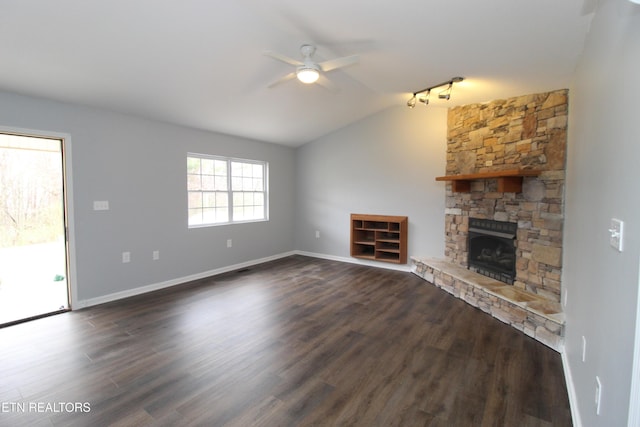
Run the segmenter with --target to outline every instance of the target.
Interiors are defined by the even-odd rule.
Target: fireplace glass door
[[[516,258],[515,249],[515,242],[517,227],[517,223],[488,220],[484,219],[470,218],[469,223],[469,250],[468,261],[469,269],[484,275],[509,284],[513,284],[515,277]]]

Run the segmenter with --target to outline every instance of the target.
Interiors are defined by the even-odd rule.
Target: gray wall
[[[287,147],[185,128],[106,111],[0,92],[0,126],[66,133],[71,134],[77,282],[77,300],[86,300],[195,275],[228,266],[277,255],[293,250],[294,178],[294,150]],[[186,194],[186,157],[187,151],[269,161],[270,170],[270,221],[192,229],[187,229]],[[109,200],[110,211],[92,211],[93,200]],[[123,251],[131,251],[131,263],[123,264],[120,257]],[[152,261],[153,250],[160,250],[160,261]],[[226,239],[233,239],[233,247],[227,250]]]
[[[444,183],[434,181],[435,176],[445,175],[447,110],[442,108],[416,108],[412,110],[404,106],[398,106],[366,118],[348,127],[299,148],[296,155],[297,178],[296,249],[303,251],[337,257],[349,257],[349,213],[404,215],[409,217],[408,255],[444,256]],[[315,230],[320,231],[320,239],[315,237]]]
[[[640,103],[640,7],[625,0],[601,0],[592,24],[583,55],[570,90],[570,104],[566,218],[563,286],[568,292],[566,302],[566,361],[573,383],[579,415],[583,426],[625,426],[630,405],[629,399],[631,383],[640,251],[640,201],[638,186],[640,182],[640,128],[638,124]],[[612,217],[625,221],[625,247],[621,254],[609,245],[609,222]],[[602,382],[602,399],[601,414],[596,416],[594,400],[597,375]],[[582,362],[582,335],[587,339],[586,361]]]

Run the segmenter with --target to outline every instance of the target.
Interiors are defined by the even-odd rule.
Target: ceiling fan
[[[316,50],[315,46],[308,44],[303,44],[300,49],[303,59],[300,61],[272,51],[264,51],[264,54],[278,60],[296,67],[295,71],[288,74],[268,85],[269,89],[270,88],[287,81],[296,78],[303,83],[308,84],[316,83],[330,90],[336,90],[331,83],[323,74],[327,72],[354,64],[358,61],[359,56],[355,55],[337,58],[318,63],[313,61],[312,57]]]

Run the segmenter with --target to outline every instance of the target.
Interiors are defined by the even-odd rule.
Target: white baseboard
[[[385,262],[381,262],[369,261],[356,258],[348,257],[343,257],[325,254],[302,251],[294,251],[295,254],[312,257],[330,260],[343,262],[387,269],[407,272],[411,272],[411,266],[407,264],[403,265]]]
[[[139,287],[98,297],[83,300],[79,300],[73,309],[79,309],[114,301],[174,286],[201,279],[255,265],[275,260],[293,255],[297,252],[292,251],[258,259],[223,267],[203,272],[158,283]]]
[[[574,427],[582,427],[582,424],[578,407],[576,394],[574,384],[568,359],[566,354],[566,350],[564,348],[561,352],[561,357],[565,379],[568,395],[572,418],[573,424]]]

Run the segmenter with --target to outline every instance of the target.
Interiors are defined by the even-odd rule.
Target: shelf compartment
[[[360,229],[355,229],[354,231],[353,229],[352,239],[357,242],[361,243],[366,242],[374,243],[375,241],[375,231]]]
[[[375,255],[375,259],[380,261],[393,262],[399,263],[399,254],[392,253],[380,251],[376,251]]]
[[[362,258],[375,259],[375,244],[365,244],[355,243],[352,247],[352,256]]]
[[[388,222],[376,221],[364,221],[363,228],[369,230],[388,230],[389,228],[389,224]]]
[[[400,239],[400,233],[396,232],[376,232],[375,236],[375,240],[378,241],[399,241]]]
[[[400,244],[399,242],[377,241],[375,245],[376,252],[377,251],[393,253],[400,253]]]

